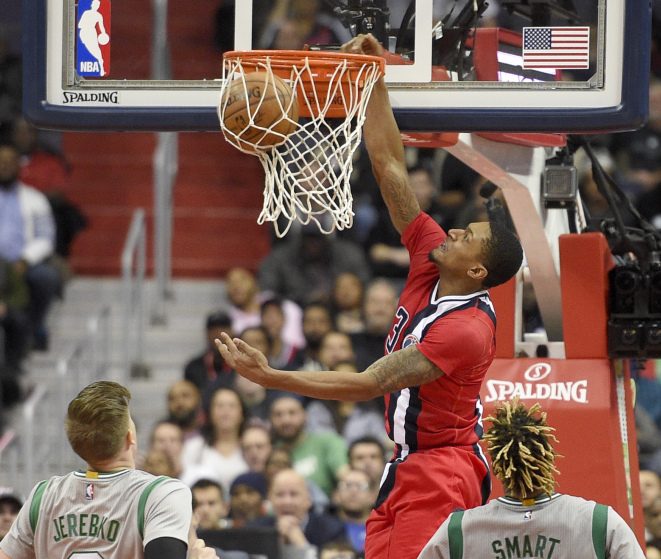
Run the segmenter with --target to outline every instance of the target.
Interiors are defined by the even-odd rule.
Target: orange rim
[[[274,50],[255,50],[253,51],[230,51],[223,54],[224,60],[239,60],[254,64],[269,64],[273,68],[279,70],[290,70],[294,67],[302,66],[307,58],[311,67],[317,69],[334,69],[345,60],[351,69],[360,69],[364,64],[377,63],[382,74],[385,68],[385,62],[383,58],[378,56],[342,53],[344,52],[322,51]]]
[[[269,67],[276,76],[285,80],[291,80],[293,68],[300,69],[305,66],[306,60],[312,72],[301,72],[298,93],[299,115],[305,117],[313,117],[318,115],[312,92],[325,99],[328,94],[331,80],[336,76],[336,70],[342,64],[347,64],[347,71],[342,74],[341,87],[346,90],[356,85],[361,92],[365,83],[355,81],[364,65],[378,64],[379,76],[384,75],[385,63],[383,57],[327,51],[256,50],[254,51],[230,51],[223,54],[224,64],[240,63],[244,71],[256,71]],[[332,118],[341,118],[346,116],[346,109],[340,101],[331,100],[326,116]]]

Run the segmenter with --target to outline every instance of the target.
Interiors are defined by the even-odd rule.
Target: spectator
[[[344,440],[349,443],[365,436],[379,436],[383,434],[383,410],[376,399],[363,402],[355,402],[331,400],[312,400],[307,407],[307,414],[308,418],[307,427],[309,432],[329,431],[341,434]],[[339,362],[334,367],[335,371],[359,373],[354,362]]]
[[[379,484],[386,464],[385,453],[385,449],[379,438],[373,437],[364,437],[355,440],[350,444],[348,452],[349,468],[365,471],[368,475],[372,484]]]
[[[268,391],[259,385],[238,375],[235,384],[235,389],[239,395],[250,417],[255,420],[267,421],[272,396],[270,391]]]
[[[229,316],[223,312],[215,312],[207,315],[205,326],[206,337],[205,342],[205,349],[203,353],[191,359],[184,367],[184,378],[196,385],[202,396],[203,405],[207,406],[209,395],[214,388],[233,386],[236,375],[224,362],[222,358],[215,349],[214,340],[223,332],[233,333],[230,327],[231,323]]]
[[[236,476],[247,471],[248,467],[241,454],[240,437],[246,418],[245,412],[239,395],[231,388],[219,388],[210,397],[209,419],[207,424],[202,428],[199,436],[186,441],[182,454],[183,473],[182,480],[190,486],[196,480],[204,477],[218,481],[228,495],[230,485]]]
[[[177,425],[181,428],[184,436],[184,440],[194,437],[198,435],[202,417],[201,396],[199,391],[195,384],[186,380],[182,380],[174,383],[170,388],[167,395],[168,420]]]
[[[305,338],[306,344],[302,354],[303,366],[307,370],[321,370],[321,365],[319,362],[319,350],[324,336],[334,328],[330,310],[327,305],[320,303],[310,303],[305,308],[303,314],[303,333]]]
[[[241,438],[241,447],[242,455],[250,471],[256,473],[264,473],[267,461],[272,450],[272,446],[269,432],[266,426],[258,424],[247,426],[243,431]]]
[[[228,507],[225,501],[222,487],[216,481],[209,479],[199,479],[191,488],[193,500],[193,513],[197,529],[208,530],[227,528],[232,525],[228,518]]]
[[[349,470],[338,484],[335,496],[339,519],[344,523],[344,537],[350,544],[354,551],[362,554],[365,548],[366,528],[366,521],[377,498],[378,485],[374,485],[365,471],[359,470]]]
[[[364,314],[365,328],[364,332],[352,335],[351,340],[355,353],[356,363],[359,369],[363,370],[382,356],[384,351],[385,341],[391,327],[397,306],[397,292],[391,283],[384,279],[376,279],[367,286],[363,310]]]
[[[142,466],[138,469],[140,469],[155,476],[166,476],[176,478],[176,469],[173,461],[169,455],[163,450],[158,450],[151,448],[153,449],[149,449],[142,461]]]
[[[54,219],[56,232],[55,253],[63,259],[68,258],[73,240],[87,225],[87,220],[79,208],[66,197],[64,192],[69,181],[70,170],[67,162],[61,155],[46,147],[40,142],[38,130],[19,115],[12,123],[12,142],[21,155],[20,164],[20,181],[41,191],[45,194],[50,204]],[[58,262],[68,275],[69,270],[63,260]]]
[[[387,209],[383,203],[379,203],[379,208],[377,221],[368,235],[367,244],[370,263],[373,275],[403,280],[408,276],[410,259],[407,249],[402,245],[401,236],[392,224]],[[437,188],[433,181],[430,170],[425,166],[420,164],[408,168],[409,178],[409,183],[419,203],[421,210],[427,213],[438,223],[442,223],[442,209],[435,200],[437,193]]]
[[[343,524],[336,518],[326,514],[320,514],[310,510],[312,503],[306,482],[303,476],[294,470],[288,469],[278,472],[273,478],[269,492],[269,499],[273,508],[274,516],[258,518],[251,524],[257,526],[275,526],[281,537],[283,559],[297,559],[301,557],[316,557],[316,546],[320,546],[342,535],[343,531]]]
[[[18,497],[11,493],[0,494],[0,542],[7,534],[23,505],[23,504]]]
[[[48,347],[48,334],[45,323],[46,315],[53,300],[61,291],[62,286],[60,274],[50,260],[54,253],[55,233],[55,226],[50,206],[45,196],[36,189],[26,186],[18,180],[20,167],[18,150],[10,145],[0,145],[0,225],[0,258],[10,262],[19,277],[24,277],[30,292],[29,314],[34,348],[45,351]]]
[[[340,239],[333,235],[323,235],[314,223],[303,227],[299,235],[292,236],[276,246],[262,262],[259,274],[259,282],[262,288],[270,290],[303,305],[314,301],[329,302],[333,282],[338,275],[344,272],[353,272],[365,283],[369,278],[369,268],[361,248],[348,241]]]
[[[268,334],[271,342],[271,351],[268,357],[269,362],[275,367],[289,369],[295,369],[300,359],[300,348],[286,341],[283,336],[284,331],[285,317],[283,307],[283,302],[277,298],[273,298],[262,303],[261,308],[261,322]]]
[[[639,474],[641,497],[642,507],[644,510],[649,508],[657,497],[661,497],[661,479],[656,472],[648,470],[640,470]]]
[[[333,369],[339,362],[349,362],[354,360],[354,353],[351,339],[347,334],[337,331],[330,331],[323,337],[319,352],[319,359],[322,369]]]
[[[19,151],[21,168],[20,173],[21,181],[45,193],[53,191],[61,191],[67,184],[69,180],[69,168],[65,158],[41,147],[39,143],[38,129],[32,125],[23,116],[17,116],[12,123],[11,140],[15,148]]]
[[[333,292],[334,322],[338,331],[348,334],[353,334],[362,332],[364,328],[362,308],[363,304],[364,286],[359,277],[352,273],[347,272],[339,275],[335,281]]]
[[[286,50],[302,50],[305,44],[316,45],[333,45],[338,46],[351,38],[350,32],[337,19],[320,11],[320,0],[290,0],[277,3],[269,17],[270,21],[266,26],[259,40],[260,48]]]
[[[244,268],[232,268],[226,275],[226,291],[231,304],[228,311],[232,321],[232,331],[241,332],[250,327],[255,327],[261,325],[261,304],[275,296],[270,292],[260,292],[255,275],[251,272]],[[304,341],[301,325],[302,312],[300,307],[292,301],[284,299],[282,304],[285,320],[282,333],[282,337],[286,343],[297,346],[303,345]]]
[[[234,527],[243,527],[259,518],[264,516],[265,512],[265,507],[264,502],[266,498],[267,485],[265,475],[255,472],[249,472],[244,474],[239,475],[233,482],[230,489],[230,517]]]
[[[170,477],[179,477],[182,471],[181,460],[183,445],[183,431],[179,425],[169,420],[161,420],[153,428],[150,440],[150,450],[164,452],[172,462],[173,472]]]
[[[274,445],[286,448],[291,454],[293,467],[305,477],[313,481],[323,490],[326,495],[330,495],[342,473],[346,470],[347,460],[346,444],[342,438],[333,433],[307,433],[306,428],[306,413],[299,398],[292,395],[282,394],[273,402],[270,415]]]

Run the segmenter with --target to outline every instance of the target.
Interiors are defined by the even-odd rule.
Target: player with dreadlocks
[[[484,436],[492,461],[494,473],[504,485],[506,495],[483,506],[453,513],[440,527],[420,554],[418,559],[509,559],[530,558],[553,559],[644,559],[644,555],[630,527],[611,507],[577,497],[555,492],[555,459],[557,455],[551,442],[558,442],[538,403],[527,409],[517,398],[497,407],[493,416],[485,419],[493,424]]]

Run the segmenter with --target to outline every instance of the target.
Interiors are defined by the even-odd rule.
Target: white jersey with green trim
[[[451,514],[434,534],[417,559],[518,559],[529,558],[552,559],[646,559],[630,527],[612,508],[574,496],[557,493],[528,503],[505,497],[493,500],[486,505]]]
[[[178,480],[163,476],[157,477],[142,471],[127,469],[115,473],[75,472],[62,476],[56,476],[41,482],[35,486],[8,534],[0,543],[0,548],[12,559],[138,559],[144,557],[144,547],[152,540],[162,537],[177,538],[187,543],[192,513],[191,490]]]

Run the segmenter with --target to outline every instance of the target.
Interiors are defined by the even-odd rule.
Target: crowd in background
[[[233,373],[214,348],[213,341],[223,330],[241,338],[264,353],[273,367],[290,370],[343,370],[358,373],[383,355],[384,344],[408,268],[408,255],[388,217],[364,151],[356,157],[353,182],[355,227],[340,234],[322,235],[316,228],[303,227],[277,242],[256,271],[234,267],[224,278],[229,304],[200,319],[205,350],[182,365],[182,379],[169,388],[164,419],[156,423],[139,466],[155,474],[178,477],[192,487],[196,522],[202,530],[274,526],[282,538],[285,559],[319,556],[323,559],[360,557],[364,548],[365,522],[377,496],[380,477],[391,446],[383,426],[383,401],[354,403],[314,400],[265,389]],[[5,404],[19,397],[15,382],[28,351],[49,346],[43,318],[53,298],[61,294],[67,274],[66,259],[72,239],[85,225],[85,216],[60,193],[71,172],[65,156],[49,135],[37,131],[21,117],[21,59],[0,36],[0,143],[19,158],[19,178],[53,227],[46,249],[32,260],[12,249],[12,233],[6,221],[0,223],[0,368]],[[661,228],[661,61],[653,55],[649,122],[639,131],[593,138],[602,165],[618,182],[644,217]],[[484,200],[478,193],[486,180],[441,150],[407,150],[410,181],[421,207],[447,230],[486,218]],[[635,368],[639,396],[636,414],[641,464],[641,487],[650,557],[661,557],[661,375],[652,360]],[[265,48],[296,49],[307,43],[343,42],[348,32],[316,2],[266,2],[255,44]],[[592,228],[611,213],[584,157],[576,153],[580,191]],[[21,504],[15,496],[0,496],[0,539]],[[227,50],[227,13],[233,6],[226,2],[219,8],[216,41],[219,50]],[[27,269],[44,265],[56,274],[45,289],[29,281]],[[543,328],[532,300],[525,314],[530,329]],[[655,52],[661,29],[655,18]],[[44,304],[39,289],[49,290]],[[487,17],[498,20],[497,11]]]

